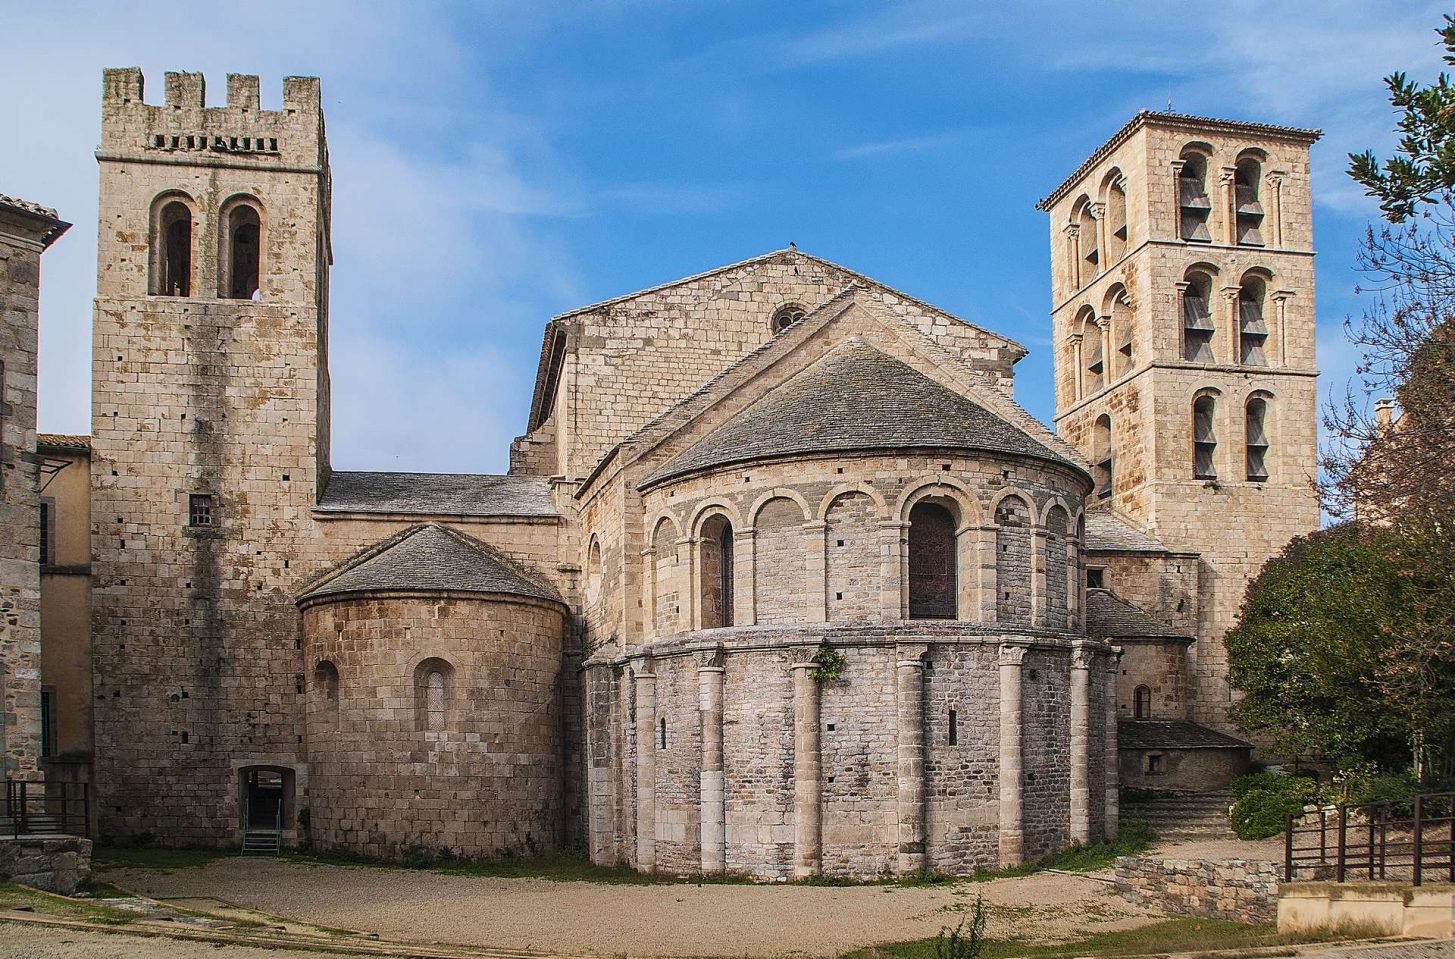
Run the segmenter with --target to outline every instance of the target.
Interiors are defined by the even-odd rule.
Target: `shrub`
[[[961,920],[954,929],[943,927],[934,941],[934,959],[974,959],[980,955],[985,945],[985,930],[988,916],[984,904],[983,897],[977,896],[969,915]]]
[[[1283,830],[1288,816],[1301,814],[1305,805],[1318,800],[1318,784],[1306,777],[1261,773],[1239,778],[1232,783],[1235,800],[1231,814],[1232,827],[1239,838],[1246,840],[1264,839],[1278,834]]]

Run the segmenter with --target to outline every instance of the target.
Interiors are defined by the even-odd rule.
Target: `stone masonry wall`
[[[562,610],[515,597],[499,598],[356,597],[307,607],[303,614],[304,654],[309,665],[307,741],[310,776],[310,836],[318,848],[395,859],[415,850],[484,858],[558,848],[564,840],[562,744]],[[435,729],[425,716],[428,692],[421,684],[422,663],[436,660],[447,664],[443,722]],[[323,681],[317,663],[333,665],[333,682]]]
[[[1273,863],[1244,860],[1196,860],[1143,857],[1120,857],[1115,863],[1115,881],[1118,894],[1136,905],[1158,908],[1175,915],[1218,918],[1247,923],[1271,923],[1276,921],[1279,883],[1277,867]]]
[[[40,227],[19,215],[0,211],[0,778],[38,779],[41,747],[40,696],[41,669],[38,462],[36,454],[36,406],[39,292],[42,248]]]

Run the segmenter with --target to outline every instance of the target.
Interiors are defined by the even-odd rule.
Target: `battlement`
[[[262,109],[259,78],[255,75],[228,74],[226,106],[207,107],[205,75],[193,72],[166,72],[163,104],[154,105],[144,102],[145,80],[140,68],[104,69],[101,154],[141,154],[183,152],[199,159],[210,156],[219,160],[228,156],[275,157],[291,163],[319,164],[323,156],[323,129],[320,80],[315,77],[284,77],[281,110]]]

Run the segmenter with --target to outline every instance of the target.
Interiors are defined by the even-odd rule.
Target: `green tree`
[[[1233,684],[1245,693],[1235,712],[1244,730],[1270,735],[1279,753],[1326,758],[1343,768],[1366,760],[1393,767],[1407,761],[1409,729],[1380,686],[1378,672],[1386,624],[1401,601],[1404,584],[1388,555],[1393,535],[1389,530],[1362,528],[1351,524],[1320,531],[1297,539],[1267,565],[1249,587],[1238,625],[1226,637]]]

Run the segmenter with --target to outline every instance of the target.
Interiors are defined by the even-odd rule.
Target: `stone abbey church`
[[[104,72],[91,436],[34,434],[35,287],[40,253],[65,225],[41,206],[0,199],[0,291],[5,295],[4,496],[19,538],[7,547],[3,673],[7,777],[89,776],[101,836],[234,847],[255,832],[328,851],[385,857],[444,851],[477,858],[575,845],[598,861],[672,873],[732,873],[767,879],[985,869],[1115,834],[1123,788],[1217,789],[1246,764],[1251,746],[1236,736],[1224,643],[1250,577],[1292,537],[1316,528],[1314,303],[1309,151],[1318,131],[1144,111],[1133,117],[1038,205],[1050,218],[1055,425],[1048,429],[1016,405],[1011,384],[1025,348],[861,274],[790,247],[561,314],[545,324],[531,409],[504,476],[342,471],[331,468],[329,367],[330,169],[317,79],[287,78],[280,109],[262,109],[256,76],[229,76],[226,107],[206,107],[200,74],[168,73],[163,105],[147,104],[139,69]]]

